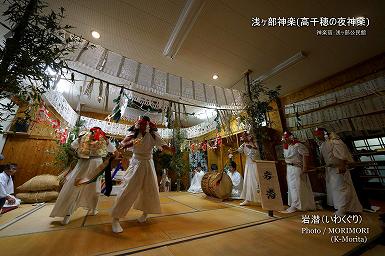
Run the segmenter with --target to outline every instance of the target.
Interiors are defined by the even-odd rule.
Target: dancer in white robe
[[[198,165],[196,169],[194,171],[194,175],[191,181],[191,184],[188,190],[188,192],[193,193],[201,193],[203,192],[201,186],[201,182],[204,175],[205,174],[204,171],[203,171],[200,163],[198,163]]]
[[[71,216],[76,209],[80,207],[88,209],[91,215],[97,214],[97,207],[100,190],[100,182],[96,181],[86,185],[80,186],[75,186],[76,180],[90,176],[99,165],[103,163],[102,157],[106,156],[108,152],[114,152],[115,148],[107,138],[104,132],[98,127],[94,127],[88,132],[82,135],[77,139],[71,143],[71,148],[77,151],[79,159],[74,169],[67,175],[65,183],[59,194],[54,207],[49,217],[64,217],[62,224],[68,224]]]
[[[240,199],[241,194],[243,189],[243,179],[241,175],[236,169],[236,163],[233,161],[231,161],[230,164],[230,170],[227,172],[232,181],[232,190],[230,198],[235,199]]]
[[[260,187],[257,172],[257,165],[255,161],[259,158],[259,153],[258,148],[254,141],[253,137],[245,131],[240,140],[244,142],[237,150],[233,151],[230,150],[231,153],[236,152],[245,154],[246,158],[245,168],[244,175],[243,188],[241,193],[240,198],[245,200],[239,205],[243,206],[253,204],[260,204],[261,202]]]
[[[314,210],[316,209],[314,198],[310,181],[307,173],[306,172],[308,168],[308,158],[309,152],[305,145],[296,140],[293,135],[289,132],[285,132],[282,138],[284,145],[284,153],[285,161],[287,165],[287,174],[288,196],[288,204],[290,207],[282,212],[287,213],[291,213],[297,210],[303,211]]]
[[[320,145],[320,153],[326,165],[326,180],[327,200],[328,204],[338,210],[334,213],[340,217],[349,212],[362,212],[362,206],[358,199],[350,174],[349,170],[347,170],[347,164],[353,162],[353,158],[344,142],[335,134],[333,133],[329,135],[326,129],[322,128],[317,128],[314,133],[314,134]]]
[[[119,223],[119,219],[124,217],[132,207],[143,212],[142,216],[137,220],[142,223],[146,221],[148,214],[157,214],[161,212],[160,206],[159,191],[153,159],[153,148],[156,147],[165,149],[169,148],[157,132],[155,124],[151,122],[149,117],[145,116],[139,119],[135,125],[129,129],[130,133],[122,142],[122,148],[132,148],[133,155],[125,177],[125,183],[124,187],[118,195],[112,210],[111,214],[113,218],[112,225],[112,231],[116,233],[122,232],[123,230]]]

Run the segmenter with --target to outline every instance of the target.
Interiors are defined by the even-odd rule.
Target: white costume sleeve
[[[305,156],[309,155],[309,152],[307,148],[304,144],[300,143],[297,144],[298,152],[299,154],[303,156],[305,155]]]
[[[116,149],[114,145],[108,140],[107,149],[108,152],[114,152]]]
[[[7,175],[4,172],[0,174],[0,198],[3,198],[13,193],[14,192],[13,187],[13,183],[12,178]]]
[[[3,198],[9,195],[8,194],[6,191],[6,184],[2,178],[1,176],[0,185],[0,198]]]
[[[75,150],[77,150],[79,146],[79,138],[75,140],[71,143],[71,148]]]
[[[127,136],[121,141],[120,145],[124,147],[128,145],[131,141],[131,138],[130,137],[134,135],[134,132],[129,132],[129,134],[127,134]]]
[[[236,151],[239,153],[244,153],[244,148],[245,144],[243,143]]]
[[[233,175],[232,176],[232,180],[233,186],[238,186],[240,184],[241,180],[241,176],[239,172],[235,171]]]
[[[288,155],[289,150],[284,148],[283,147],[283,153],[285,159],[286,157],[287,159]]]
[[[332,152],[333,156],[339,159],[348,161],[349,162],[353,162],[353,160],[352,156],[347,147],[343,141],[339,139],[335,140],[332,140],[333,146],[333,150]]]

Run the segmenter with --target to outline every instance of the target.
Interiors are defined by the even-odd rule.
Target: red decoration
[[[36,123],[40,123],[47,122],[54,130],[55,134],[58,138],[60,143],[63,144],[66,142],[68,136],[68,132],[67,128],[63,129],[61,129],[61,124],[60,120],[52,118],[52,115],[45,106],[43,101],[41,103],[35,117],[35,121]]]
[[[193,143],[191,143],[190,145],[190,149],[193,153],[195,149],[195,144]]]
[[[222,144],[222,139],[220,135],[218,135],[217,134],[216,141],[217,146],[221,146]]]
[[[93,140],[99,141],[102,136],[106,141],[107,139],[105,132],[103,132],[101,128],[97,127],[94,127],[89,130],[92,132],[93,136]]]
[[[207,151],[207,142],[205,139],[205,141],[201,143],[201,148],[203,151]]]

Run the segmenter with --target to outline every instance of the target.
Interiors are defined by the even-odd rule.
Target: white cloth
[[[65,184],[63,186],[56,201],[55,205],[49,217],[65,217],[66,215],[70,215],[79,207],[83,207],[91,210],[96,209],[100,191],[100,183],[99,179],[95,182],[85,185],[75,186],[75,180],[87,177],[89,177],[103,161],[101,157],[93,158],[86,159],[80,158],[77,163],[74,169],[67,175]],[[108,152],[114,152],[115,148],[110,141],[108,142],[107,149]],[[70,145],[75,151],[79,145],[79,138]]]
[[[14,193],[14,187],[13,183],[12,176],[7,175],[5,172],[1,172],[0,175],[0,198],[4,198]]]
[[[231,179],[232,181],[232,190],[230,198],[235,199],[239,199],[241,195],[243,186],[243,179],[240,173],[236,171],[233,172],[229,171],[227,173]]]
[[[17,207],[21,204],[21,200],[12,195],[9,196],[11,197],[16,200],[15,201],[13,204],[10,204],[8,200],[7,199],[4,205],[3,208],[16,207]]]
[[[165,169],[164,168],[161,180],[159,185],[160,191],[161,192],[169,192],[170,190],[171,184],[171,180],[167,175],[167,170]]]
[[[195,173],[191,181],[191,184],[188,190],[188,192],[193,193],[199,193],[203,192],[201,186],[201,182],[204,175],[205,174],[203,170],[199,170],[201,171]]]
[[[133,205],[134,209],[140,210],[146,213],[161,213],[160,205],[159,192],[154,164],[152,157],[153,146],[160,147],[166,144],[157,132],[155,132],[155,139],[150,133],[146,133],[140,142],[133,145],[133,155],[125,177],[125,182],[124,189],[118,195],[112,210],[112,217],[117,218],[121,218],[125,216]]]
[[[334,206],[339,212],[341,214],[348,212],[362,212],[362,206],[358,199],[349,171],[342,173],[338,173],[338,167],[326,167],[326,178],[327,200],[329,205]],[[353,159],[346,145],[336,135],[328,139],[320,145],[321,156],[324,160],[326,165],[338,165],[342,161],[353,162]]]
[[[255,149],[247,147],[248,143],[244,143],[239,147],[237,151],[246,155],[246,159],[244,176],[243,189],[240,198],[248,201],[260,203],[261,202],[260,187],[258,178],[257,173],[257,165],[255,161],[258,155],[258,151]]]
[[[307,173],[303,173],[302,169],[303,163],[303,156],[307,156],[309,153],[305,145],[301,143],[297,143],[293,145],[289,145],[288,149],[284,149],[285,162],[291,164],[295,164],[296,166],[291,165],[287,165],[287,173],[288,195],[288,205],[302,211],[312,210],[316,209],[314,198],[310,181]]]

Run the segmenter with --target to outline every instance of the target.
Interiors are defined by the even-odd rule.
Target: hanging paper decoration
[[[60,128],[60,120],[54,119],[52,119],[51,122],[52,128],[56,129],[55,130]]]
[[[75,75],[73,71],[71,74],[71,82],[74,83],[75,83]]]
[[[128,105],[129,100],[127,99],[129,98],[125,97],[121,106],[120,110],[121,116],[123,116],[125,112]]]
[[[214,119],[214,120],[216,124],[216,129],[218,133],[219,131],[220,133],[221,129],[220,117],[217,110],[217,114],[215,118]]]
[[[296,116],[296,127],[298,128],[302,127],[302,122],[298,112],[298,108],[295,114]]]
[[[97,99],[100,104],[103,98],[103,83],[104,82],[100,81],[99,88],[99,92],[98,97]]]
[[[88,84],[83,94],[88,96],[89,99],[91,99],[91,95],[93,90],[94,80],[94,78],[92,78]]]
[[[35,121],[36,123],[40,123],[47,122],[54,130],[55,134],[59,140],[60,143],[63,144],[66,142],[68,135],[68,130],[67,128],[63,129],[61,128],[61,124],[60,120],[52,118],[52,115],[45,106],[43,101],[42,103],[41,101],[38,111],[36,113],[35,117]]]
[[[172,124],[172,112],[171,107],[172,109],[172,105],[171,101],[168,107],[167,106],[166,115],[166,126],[169,130],[171,128]]]
[[[119,121],[121,118],[122,113],[121,112],[121,107],[120,105],[122,96],[124,92],[124,90],[125,89],[121,88],[120,92],[117,98],[114,99],[113,102],[114,103],[116,104],[113,110],[111,115],[110,116],[115,122],[119,122]]]
[[[48,111],[45,107],[43,102],[42,102],[39,107],[38,111],[36,113],[35,118],[35,122],[40,123],[46,121],[48,121],[49,115],[48,116]]]
[[[67,122],[70,127],[74,127],[78,118],[78,115],[72,108],[64,97],[60,92],[51,90],[52,91],[45,92],[44,97],[61,117]]]
[[[188,117],[189,113],[188,115],[186,108],[186,105],[183,104],[183,106],[182,104],[183,110],[184,121],[187,125],[188,121]]]
[[[60,130],[59,134],[60,144],[65,144],[68,136],[68,130],[66,127],[64,130]]]

